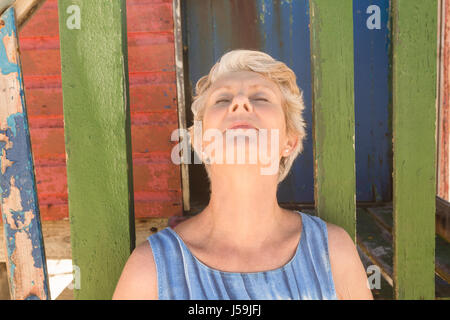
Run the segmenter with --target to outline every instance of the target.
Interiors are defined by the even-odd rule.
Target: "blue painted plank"
[[[353,4],[354,8],[354,23],[355,91],[356,161],[357,175],[356,180],[358,201],[390,201],[392,197],[392,185],[391,181],[392,163],[392,142],[391,117],[392,109],[389,103],[389,50],[390,42],[389,19],[389,0],[354,0]]]
[[[273,57],[286,63],[295,73],[297,77],[297,84],[303,92],[305,106],[303,117],[306,123],[306,137],[304,141],[304,149],[294,162],[290,172],[283,182],[279,185],[277,197],[280,203],[292,202],[297,203],[314,203],[314,178],[312,128],[312,91],[310,55],[309,0],[291,1],[277,1],[257,0],[257,6],[260,28],[260,36],[263,40],[263,44],[260,49]]]
[[[2,216],[4,227],[7,257],[7,266],[11,298],[15,300],[30,299],[49,299],[49,290],[45,256],[34,172],[34,168],[27,115],[21,66],[18,45],[17,32],[14,8],[9,8],[0,18],[0,187]]]

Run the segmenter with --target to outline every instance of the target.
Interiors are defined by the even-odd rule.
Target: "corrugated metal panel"
[[[237,1],[215,0],[187,0],[183,4],[189,76],[188,89],[191,95],[198,79],[209,71],[213,64],[227,51],[240,48],[261,50],[286,63],[297,74],[297,83],[304,93],[305,105],[304,117],[307,124],[307,137],[304,147],[304,152],[297,158],[289,175],[279,188],[278,197],[280,202],[310,203],[314,201],[313,155],[312,142],[311,85],[309,25],[309,2],[305,0],[259,0]],[[391,143],[388,81],[389,69],[388,60],[389,36],[388,24],[389,0],[368,1],[354,1],[355,55],[355,93],[357,197],[357,201],[388,201],[392,200],[391,171]],[[205,179],[199,176],[203,170],[197,165],[190,165],[191,186],[196,186],[197,190],[191,188],[194,203],[202,201],[201,197],[206,194]],[[380,8],[381,29],[368,29],[366,21],[373,14],[367,13],[367,7],[375,4]],[[187,120],[192,121],[190,111]]]
[[[130,101],[132,129],[133,164],[136,217],[165,217],[182,214],[182,204],[180,174],[179,167],[171,162],[170,153],[174,143],[170,141],[170,134],[178,127],[172,8],[172,0],[127,0],[127,14],[130,85]],[[66,174],[60,62],[57,0],[48,0],[21,31],[19,35],[23,68],[25,77],[25,88],[30,124],[30,131],[36,168],[36,176],[39,202],[42,220],[56,220],[68,217],[67,198],[67,181]]]

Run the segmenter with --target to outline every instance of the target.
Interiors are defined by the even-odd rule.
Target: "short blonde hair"
[[[297,145],[288,157],[282,157],[279,164],[278,183],[284,180],[288,173],[295,159],[303,150],[303,141],[306,136],[305,129],[306,125],[303,118],[302,113],[304,109],[303,94],[297,85],[295,73],[284,63],[276,60],[266,53],[258,51],[238,49],[225,53],[211,69],[208,75],[203,76],[197,81],[191,109],[194,116],[194,121],[203,121],[206,101],[206,92],[211,85],[221,76],[229,72],[244,71],[252,71],[260,74],[277,84],[282,94],[283,98],[282,106],[285,114],[287,134],[293,134],[298,137]],[[194,125],[188,128],[191,137],[193,137],[193,131]],[[205,168],[210,179],[209,165],[205,163]],[[194,151],[198,153],[194,147]]]

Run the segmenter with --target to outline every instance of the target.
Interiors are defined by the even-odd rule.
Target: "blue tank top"
[[[152,235],[147,238],[152,249],[157,272],[158,298],[162,300],[229,300],[262,300],[287,299],[300,300],[311,299],[318,300],[337,299],[330,265],[328,247],[328,235],[325,222],[319,217],[296,211],[302,215],[302,233],[294,257],[282,267],[273,270],[247,273],[227,272],[211,268],[204,264],[193,255],[181,238],[172,228],[168,227]]]

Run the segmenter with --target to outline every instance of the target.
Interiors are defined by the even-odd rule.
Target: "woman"
[[[276,196],[278,184],[285,178],[296,156],[302,151],[305,134],[302,112],[304,108],[302,94],[296,83],[296,76],[286,65],[261,52],[246,50],[235,50],[227,53],[217,62],[208,75],[198,80],[192,108],[196,124],[201,123],[200,129],[191,127],[190,132],[194,149],[204,160],[210,183],[210,202],[203,211],[173,228],[166,228],[153,235],[135,249],[127,262],[116,288],[113,299],[373,299],[364,269],[352,239],[344,229],[302,212],[283,209],[278,204]],[[211,133],[220,141],[212,149],[205,132]],[[236,157],[241,150],[245,153],[245,161],[237,164]],[[255,153],[259,156],[256,161],[248,161]],[[277,170],[264,170],[274,163]],[[251,139],[252,134],[260,140]]]

